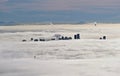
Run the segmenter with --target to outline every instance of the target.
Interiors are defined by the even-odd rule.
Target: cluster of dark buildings
[[[36,38],[32,38],[28,41],[35,41],[33,42],[44,41],[48,41],[61,40],[69,40],[76,39],[80,39],[80,34],[76,34],[75,33],[74,38],[66,36],[63,36],[59,34],[55,34],[53,37],[47,38],[38,38],[40,39]],[[107,39],[106,36],[102,36],[104,37],[101,37],[98,39],[102,40],[106,40]],[[23,39],[25,40],[22,40],[22,42],[26,42],[28,40]]]
[[[47,41],[60,40],[72,40],[73,38],[72,37],[64,36],[63,36],[59,34],[55,34],[53,37],[49,38],[40,38],[38,39],[34,38],[36,39],[32,38],[31,37],[30,41],[36,41],[34,42],[41,41]],[[76,34],[75,36],[74,34],[74,39],[80,39],[80,34]],[[21,40],[24,42],[28,41],[24,39],[25,40]]]
[[[71,40],[72,38],[73,37],[62,36],[57,39],[59,40]],[[74,34],[74,39],[80,39],[80,34],[76,34],[75,36]]]
[[[76,34],[75,36],[74,34],[74,39],[80,39],[80,34]]]
[[[101,39],[106,40],[106,36],[102,36],[104,37],[101,37],[98,39],[103,40]]]

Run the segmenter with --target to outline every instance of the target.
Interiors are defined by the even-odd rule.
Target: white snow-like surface
[[[55,25],[49,26],[51,25],[39,26],[1,26],[0,29],[1,33],[0,34],[0,76],[119,76],[120,74],[120,58],[119,60],[120,54],[120,46],[119,48],[120,42],[120,37],[119,33],[120,33],[119,27],[120,27],[118,24],[109,24],[111,25],[105,24],[98,25],[95,27],[94,25],[90,25],[86,24],[88,25]],[[74,34],[78,34],[79,33],[81,35],[81,39],[77,40],[71,39],[73,40],[58,40],[52,41],[38,42],[30,41],[30,38],[34,38],[36,39],[42,37],[50,38],[56,34],[60,34],[64,36],[69,36],[73,37]],[[107,40],[102,40],[98,39],[103,36],[107,36]],[[26,42],[22,42],[23,38],[24,39],[28,40]]]
[[[120,67],[119,63],[120,65],[120,60],[118,59],[94,59],[88,60],[90,59],[78,60],[49,60],[45,61],[43,60],[27,59],[16,59],[14,60],[1,60],[0,65],[0,76],[119,76],[120,74]]]

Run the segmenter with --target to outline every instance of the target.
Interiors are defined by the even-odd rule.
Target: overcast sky
[[[120,22],[120,0],[0,0],[0,21],[7,21],[24,22],[58,22],[78,22],[85,21],[89,22],[90,21],[107,22]]]

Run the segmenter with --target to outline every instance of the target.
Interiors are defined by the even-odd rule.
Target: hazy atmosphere
[[[120,76],[120,0],[0,0],[0,76]]]
[[[54,25],[29,25],[9,26],[0,26],[0,76],[120,76],[120,28],[120,24],[97,24],[96,26],[93,24],[63,24],[59,24]]]
[[[92,21],[103,22],[119,22],[120,20],[120,4],[120,0],[0,0],[0,23],[31,23],[48,22],[59,22],[66,23],[64,22],[71,23],[88,22],[94,22]]]

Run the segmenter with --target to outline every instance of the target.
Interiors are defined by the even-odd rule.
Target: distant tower
[[[51,23],[50,21],[50,25],[53,25],[52,21]]]
[[[94,22],[94,26],[98,25],[97,24],[97,22]]]
[[[74,35],[74,39],[80,39],[80,34],[76,34],[78,35]]]
[[[104,41],[106,38],[106,36],[103,36]]]
[[[80,39],[80,34],[78,34],[76,35],[77,39]]]
[[[77,35],[74,35],[74,39],[77,39]]]

